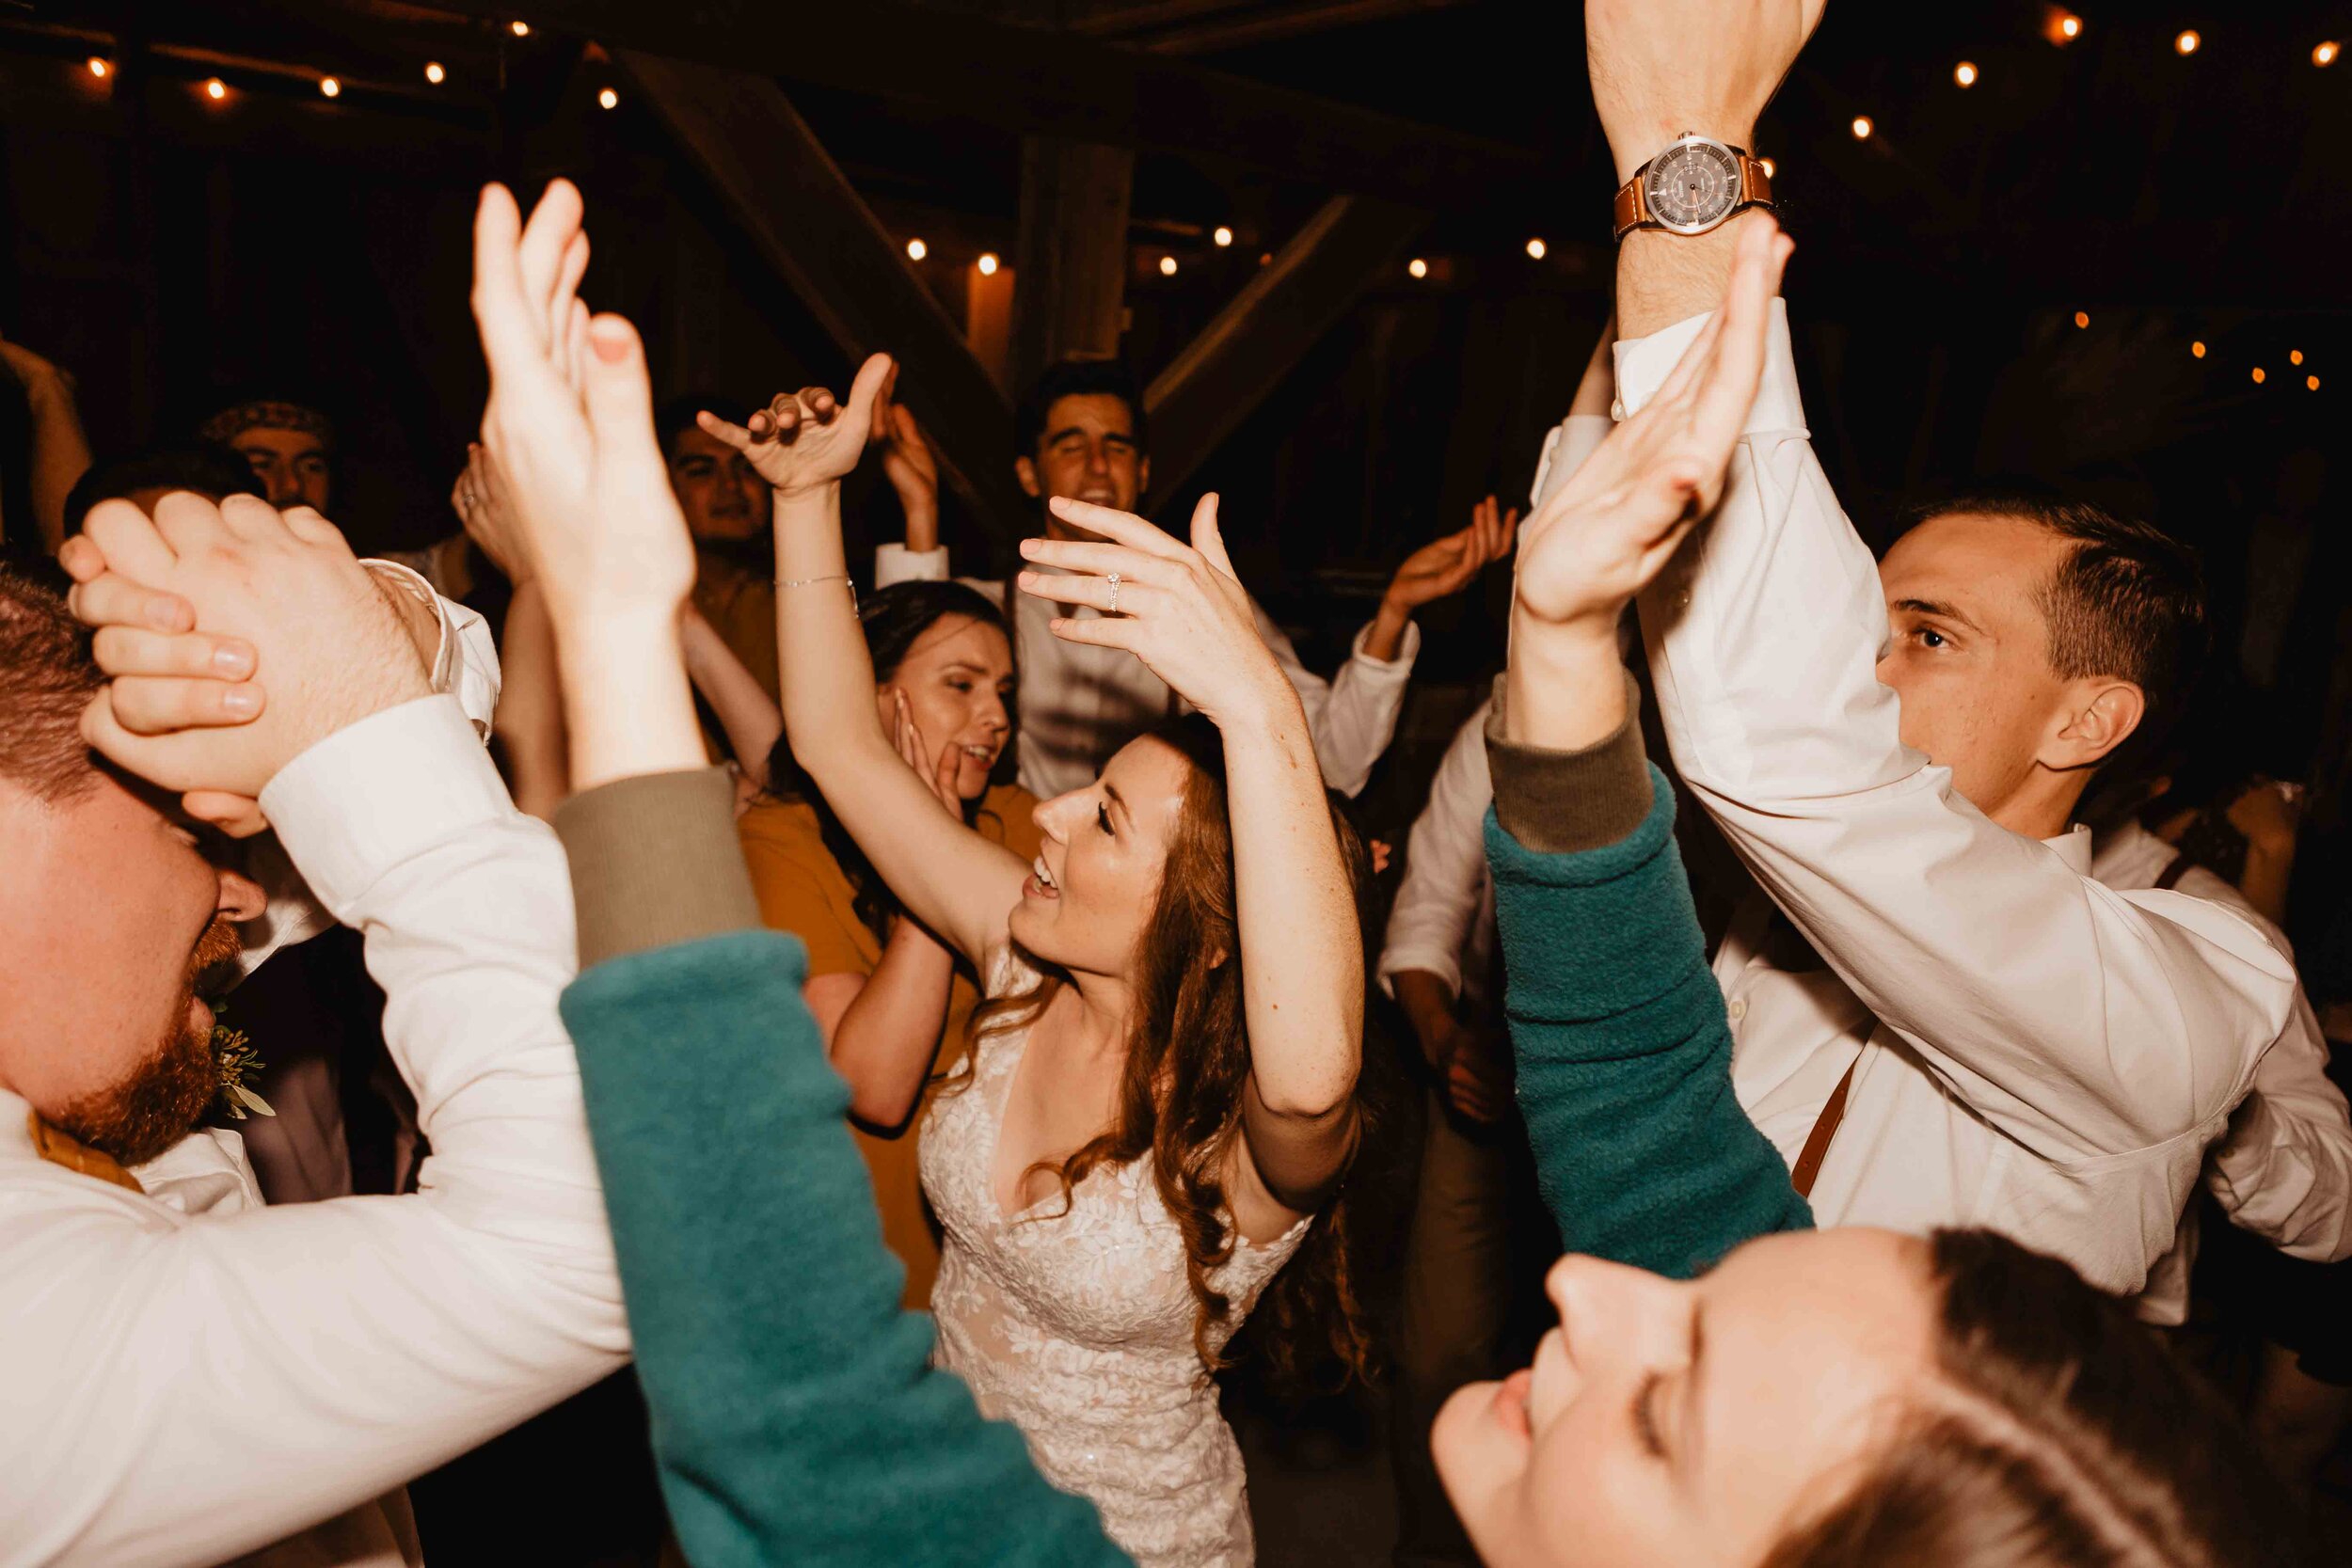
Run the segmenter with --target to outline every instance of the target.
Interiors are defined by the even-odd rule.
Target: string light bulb
[[[2174,41],[2176,52],[2184,56],[2195,54],[2201,44],[2201,38],[2195,29],[2185,29],[2177,36]]]
[[[518,39],[530,37],[531,28],[528,23],[519,19],[510,22],[510,30],[513,36]]]
[[[439,85],[444,82],[446,75],[443,66],[437,62],[428,62],[424,67],[423,73],[429,84]]]
[[[1532,237],[1527,241],[1525,248],[1528,256],[1532,259],[1540,261],[1545,258],[1548,248],[1545,241],[1539,237]]]
[[[1233,230],[1230,227],[1221,225],[1216,228],[1212,236],[1214,244],[1220,248],[1229,247],[1232,245],[1234,238]]]
[[[2191,353],[2194,357],[2201,359],[2206,356],[2206,344],[2201,341],[2193,341],[2191,346]]]
[[[319,90],[323,96],[331,99],[339,97],[342,90],[342,86],[338,78],[330,75],[322,78],[319,83]]]
[[[1858,140],[1867,139],[1873,134],[1874,124],[1870,118],[1866,116],[1857,116],[1852,119],[1851,128],[1852,135]]]
[[[102,56],[90,56],[87,62],[87,68],[92,76],[102,80],[107,77],[111,71],[110,63]]]
[[[1178,270],[1178,261],[1171,255],[1163,255],[1158,263],[1158,270],[1163,277],[1174,277]]]
[[[911,261],[923,261],[929,253],[926,242],[918,236],[909,240],[906,246],[906,253]]]
[[[983,252],[977,259],[976,263],[977,269],[982,277],[992,277],[995,275],[1000,265],[999,258],[993,252]]]
[[[2080,35],[2083,25],[2080,18],[2068,12],[2058,19],[2057,30],[2064,40],[2073,40]]]
[[[2079,328],[2087,328],[2090,324],[2090,317],[2086,311],[2077,310],[2074,316],[2074,325]]]
[[[225,99],[227,91],[225,84],[221,79],[215,77],[206,81],[203,90],[210,99],[216,102]]]
[[[1408,261],[1407,273],[1416,279],[1425,278],[1428,273],[1428,264],[1424,259],[1417,257]]]
[[[1954,71],[1954,80],[1961,88],[1970,87],[1977,82],[1979,75],[1978,69],[1974,63],[1964,60],[1957,64]]]
[[[2289,356],[2291,364],[2300,366],[2304,360],[2304,354],[2299,349],[2291,351]]]
[[[2319,390],[2320,385],[2320,378],[2315,374],[2307,376],[2306,384],[2307,388],[2313,391]]]
[[[2255,367],[2251,372],[2251,380],[2259,386],[2266,381],[2266,372],[2262,367]]]
[[[2341,44],[2335,40],[2323,40],[2314,47],[2312,54],[2312,59],[2314,66],[2323,69],[2332,65],[2341,54]]]
[[[597,103],[605,110],[615,109],[619,101],[617,91],[609,86],[600,89],[597,95]]]

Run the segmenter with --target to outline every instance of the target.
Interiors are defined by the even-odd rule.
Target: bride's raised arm
[[[1354,1091],[1360,1062],[1363,994],[1363,950],[1353,888],[1299,698],[1257,631],[1251,608],[1222,544],[1214,495],[1204,497],[1194,515],[1191,547],[1138,517],[1060,497],[1050,503],[1059,516],[1112,543],[1024,540],[1025,557],[1077,575],[1022,574],[1023,591],[1106,611],[1103,619],[1056,619],[1051,629],[1062,639],[1128,649],[1218,727],[1225,755],[1245,1014],[1252,1070],[1242,1112],[1246,1150],[1233,1206],[1246,1236],[1267,1227],[1250,1223],[1255,1195],[1294,1214],[1314,1209],[1345,1168],[1357,1137]]]
[[[881,727],[871,659],[858,621],[841,538],[839,483],[866,450],[875,405],[896,369],[886,356],[875,355],[862,366],[846,404],[820,388],[779,395],[744,428],[701,414],[701,428],[744,452],[773,487],[780,675],[785,729],[796,759],[905,910],[980,968],[991,949],[1000,944],[1027,868],[1015,855],[977,834],[948,811],[901,757]]]

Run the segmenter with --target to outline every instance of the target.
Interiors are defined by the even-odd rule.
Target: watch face
[[[1652,218],[1673,230],[1695,230],[1709,228],[1725,218],[1740,198],[1740,178],[1736,157],[1724,146],[1700,139],[1677,143],[1665,150],[1651,164],[1645,189],[1645,203]]]

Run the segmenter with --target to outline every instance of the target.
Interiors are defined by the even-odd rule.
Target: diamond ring
[[[1115,614],[1119,612],[1118,607],[1119,594],[1121,582],[1120,573],[1113,571],[1106,575],[1110,591],[1107,613]]]

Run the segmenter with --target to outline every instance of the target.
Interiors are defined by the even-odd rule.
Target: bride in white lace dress
[[[1244,1568],[1253,1558],[1239,1453],[1217,1411],[1211,1363],[1288,1259],[1338,1245],[1327,1206],[1357,1144],[1364,958],[1355,893],[1360,853],[1328,805],[1300,700],[1260,636],[1217,531],[1214,496],[1195,512],[1191,547],[1136,516],[1056,497],[1052,538],[1025,542],[1020,590],[1058,603],[1055,636],[1141,657],[1200,717],[1127,743],[1094,784],[1040,805],[1044,851],[1028,866],[950,815],[885,735],[842,553],[837,484],[864,451],[893,367],[875,356],[845,402],[814,390],[780,396],[746,430],[706,418],[705,429],[744,451],[775,489],[783,709],[793,752],[906,911],[993,982],[971,1069],[934,1107],[921,1132],[923,1179],[947,1231],[934,1300],[940,1363],[963,1375],[986,1410],[1015,1422],[1051,1480],[1097,1502],[1111,1536],[1145,1568]],[[926,1074],[934,1041],[910,1037],[903,1059],[856,1063],[859,1074]],[[1335,1290],[1320,1307],[1317,1337],[1359,1345]],[[1280,1291],[1322,1281],[1304,1259]]]

